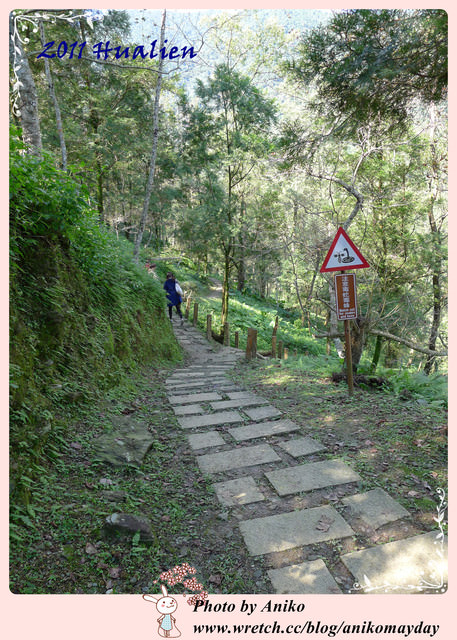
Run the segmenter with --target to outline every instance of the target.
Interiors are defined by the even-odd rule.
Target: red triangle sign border
[[[370,268],[369,264],[351,240],[343,227],[339,227],[331,246],[321,267],[319,272],[329,272],[346,270],[351,269]],[[327,265],[331,258],[336,245],[341,236],[345,239],[360,261],[360,264],[350,264],[344,265],[344,264],[333,267],[328,267]]]

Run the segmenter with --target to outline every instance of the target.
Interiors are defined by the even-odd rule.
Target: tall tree
[[[14,76],[13,93],[14,100],[13,111],[21,123],[23,139],[28,152],[40,156],[42,151],[42,143],[38,111],[38,98],[35,84],[19,32],[19,25],[20,15],[13,11],[9,18],[9,41],[10,63],[12,67]]]
[[[158,126],[159,120],[159,114],[160,96],[162,84],[163,58],[161,55],[159,61],[155,91],[153,114],[153,132],[151,156],[142,212],[135,241],[134,250],[134,260],[138,263],[141,244],[148,214],[151,195],[154,182],[154,177],[157,153],[159,130]],[[166,10],[164,10],[162,16],[162,20],[160,36],[160,45],[159,50],[163,48],[165,38]]]
[[[216,67],[214,74],[206,83],[199,81],[195,92],[202,103],[196,118],[204,127],[200,126],[200,135],[204,134],[207,150],[207,160],[214,166],[218,165],[220,178],[224,185],[224,200],[221,204],[220,211],[221,222],[225,231],[224,235],[220,237],[220,245],[223,256],[223,278],[221,324],[223,328],[228,316],[230,272],[233,264],[240,212],[242,212],[240,194],[241,186],[251,173],[255,166],[257,157],[265,153],[268,148],[268,132],[275,116],[273,103],[264,97],[249,79],[222,63]]]
[[[56,93],[48,58],[44,58],[45,72],[49,90],[49,93],[53,103],[54,107],[56,122],[60,145],[62,161],[62,169],[67,172],[67,151],[64,133],[60,106]],[[39,23],[41,42],[43,49],[43,51],[46,44],[45,29],[43,19],[41,19]]]

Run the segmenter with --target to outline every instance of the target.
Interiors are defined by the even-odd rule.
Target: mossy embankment
[[[101,399],[106,392],[129,383],[129,375],[146,366],[162,366],[179,361],[182,355],[165,314],[164,294],[159,283],[133,262],[131,245],[120,242],[107,230],[100,226],[86,199],[83,188],[72,178],[55,169],[50,158],[37,159],[23,154],[19,144],[13,141],[11,150],[10,211],[10,421],[11,501],[13,513],[24,522],[33,502],[33,485],[59,455],[67,427],[84,407]]]

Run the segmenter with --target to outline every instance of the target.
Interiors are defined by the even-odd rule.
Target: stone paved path
[[[324,557],[299,563],[289,561],[287,553],[328,542],[339,543],[355,535],[352,523],[360,523],[374,530],[386,524],[410,517],[409,513],[383,490],[359,491],[362,479],[343,459],[326,457],[326,448],[307,433],[306,425],[296,424],[264,398],[243,389],[224,376],[245,353],[231,348],[209,343],[198,330],[186,322],[182,326],[174,322],[175,335],[190,357],[190,365],[173,373],[166,381],[169,401],[202,473],[211,477],[218,500],[226,509],[237,509],[233,519],[240,529],[250,556],[263,556],[272,568],[266,571],[276,593],[329,594],[343,593]],[[439,585],[447,582],[446,545],[438,539],[439,530],[340,555],[340,561],[353,578],[354,591],[374,592],[419,593],[423,584]],[[325,503],[307,508],[290,509],[290,496],[302,496],[323,488],[333,491],[332,506]],[[260,504],[269,515],[254,518],[252,509]],[[283,566],[272,565],[271,558],[277,558],[286,551],[286,557],[278,562]]]

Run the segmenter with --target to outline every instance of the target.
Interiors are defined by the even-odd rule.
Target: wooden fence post
[[[186,303],[185,314],[185,318],[187,319],[189,318],[190,306],[191,302],[191,298],[190,295],[187,299]]]
[[[273,330],[272,336],[276,336],[278,328],[279,322],[279,317],[278,314],[275,318],[275,322]]]
[[[193,326],[197,326],[198,320],[198,303],[194,303],[193,312]]]
[[[224,346],[230,346],[230,327],[229,323],[224,323],[224,336],[223,340]]]
[[[282,341],[278,341],[278,358],[281,359],[282,359],[283,355],[283,343]]]
[[[239,349],[239,331],[235,331],[235,348]]]
[[[276,358],[277,348],[277,340],[276,335],[273,335],[272,338],[272,358]]]
[[[212,337],[212,318],[211,314],[207,314],[206,331],[206,337],[208,341],[210,341]]]
[[[288,348],[285,347],[284,350],[284,360],[287,360],[288,358]]]
[[[257,346],[257,330],[250,328],[248,330],[246,350],[246,360],[250,360],[256,356]]]

